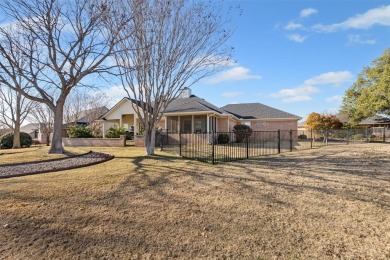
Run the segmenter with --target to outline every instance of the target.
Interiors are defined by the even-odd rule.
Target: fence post
[[[326,129],[325,132],[325,143],[327,147],[328,144],[328,129]]]
[[[383,127],[383,143],[387,142],[386,141],[385,131],[387,131],[385,129],[387,128]]]
[[[249,135],[247,132],[246,139],[246,158],[249,159]]]
[[[281,136],[280,129],[278,129],[278,154],[282,153],[281,152]]]
[[[212,135],[212,142],[211,140],[212,144],[212,164],[215,164],[215,147],[214,142],[215,138],[214,134],[215,134],[213,130]]]
[[[313,129],[311,129],[310,132],[310,138],[311,142],[310,149],[313,149]]]
[[[163,151],[163,137],[161,132],[158,136],[159,137],[160,145],[160,151]]]
[[[179,156],[182,156],[182,148],[181,135],[181,131],[179,131]]]
[[[294,130],[290,129],[290,152],[292,152],[293,148],[293,131]]]
[[[347,129],[347,145],[349,145],[349,140],[350,134],[349,129]]]

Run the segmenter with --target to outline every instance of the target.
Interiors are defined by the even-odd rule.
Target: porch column
[[[103,137],[104,139],[106,134],[105,131],[105,122],[103,122],[102,130],[103,132]]]
[[[206,128],[208,133],[210,132],[209,117],[209,116],[207,113],[207,119],[206,126],[207,124]]]
[[[191,133],[194,133],[195,132],[194,125],[194,115],[192,115],[191,128]]]
[[[227,132],[230,132],[230,120],[231,119],[227,118],[228,122],[227,126],[228,126]]]
[[[182,117],[178,116],[178,127],[177,125],[178,129],[178,133],[180,133],[181,127],[181,118]]]
[[[119,125],[120,123],[119,127],[122,127],[122,119],[123,115],[121,113],[120,120]]]
[[[167,125],[167,117],[164,117],[165,119],[164,127],[167,132],[168,132]]]

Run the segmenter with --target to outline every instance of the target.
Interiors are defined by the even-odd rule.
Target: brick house
[[[257,103],[230,104],[220,108],[192,94],[190,88],[184,88],[178,98],[172,100],[163,114],[159,127],[171,133],[192,133],[221,132],[228,132],[233,130],[234,125],[239,124],[244,124],[248,125],[255,131],[293,130],[297,130],[297,125],[300,117],[281,110]],[[140,126],[137,114],[134,110],[133,105],[137,105],[134,99],[124,98],[100,118],[103,123],[103,133],[111,126],[116,125],[124,127],[129,131],[134,131],[136,134],[140,132]]]

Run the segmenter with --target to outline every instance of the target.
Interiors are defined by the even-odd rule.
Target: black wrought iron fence
[[[348,144],[352,142],[370,142],[377,141],[384,142],[390,139],[390,130],[376,128],[376,129],[370,128],[366,129],[319,130],[298,130],[259,131],[245,132],[221,132],[199,133],[171,133],[164,131],[156,137],[156,145],[160,146],[163,150],[177,154],[183,157],[214,163],[219,162],[231,161],[248,158],[306,149],[310,149],[317,148],[322,146],[340,144]]]

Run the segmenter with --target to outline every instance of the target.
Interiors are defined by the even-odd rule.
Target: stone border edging
[[[58,168],[48,170],[36,171],[25,173],[14,174],[4,175],[0,175],[0,179],[5,179],[9,178],[26,176],[39,174],[44,173],[55,172],[69,170],[81,168],[91,166],[105,162],[112,160],[112,159],[116,157],[110,154],[108,154],[99,152],[95,152],[91,151],[90,152],[83,154],[70,157],[66,158],[58,158],[50,160],[41,161],[35,162],[27,162],[16,164],[14,164],[0,165],[0,170],[2,165],[3,166],[13,166],[24,165],[34,163],[49,162],[63,160],[69,159],[86,155],[93,153],[104,155],[104,156],[100,157],[103,159],[101,161],[97,161],[85,164],[69,166],[68,167]]]

